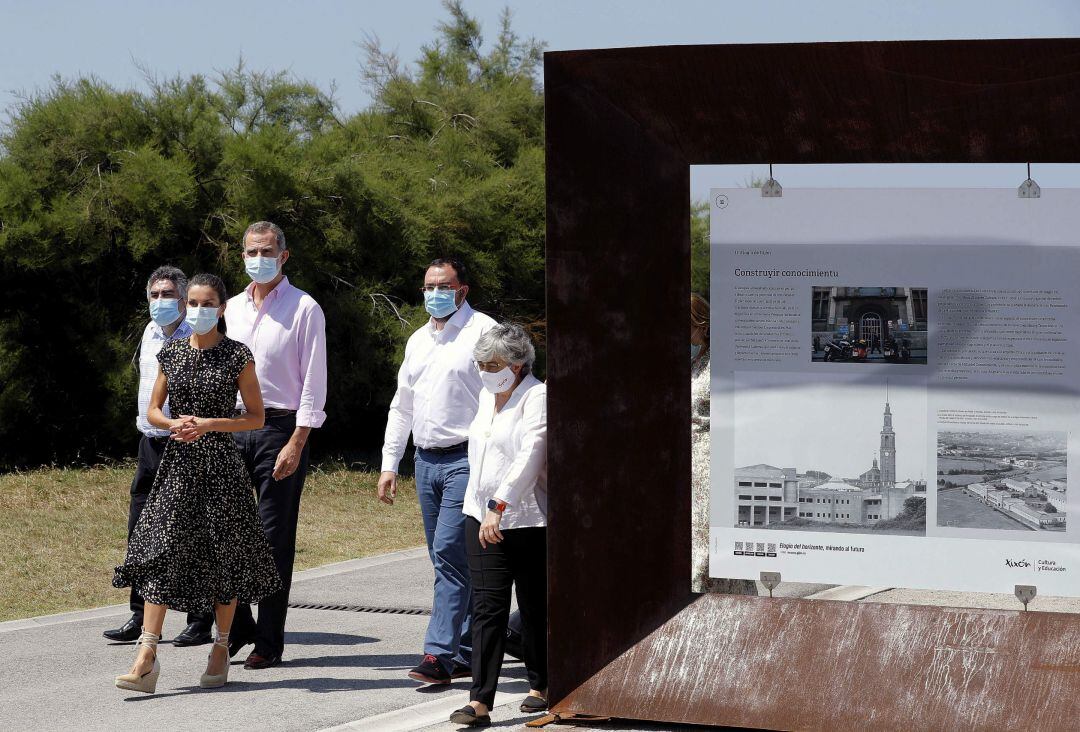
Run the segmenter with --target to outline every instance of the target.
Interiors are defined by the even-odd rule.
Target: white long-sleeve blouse
[[[481,391],[478,412],[469,429],[469,455],[470,475],[463,506],[464,513],[481,522],[487,510],[487,501],[492,498],[508,503],[500,523],[501,529],[545,526],[547,509],[546,392],[546,385],[529,373],[517,386],[501,410],[495,412],[495,395],[485,390]]]

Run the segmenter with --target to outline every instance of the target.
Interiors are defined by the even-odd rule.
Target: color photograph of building
[[[927,364],[927,288],[816,286],[811,291],[811,322],[812,362],[822,362]]]

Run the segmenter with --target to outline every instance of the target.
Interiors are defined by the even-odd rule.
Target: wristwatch
[[[508,504],[505,502],[497,500],[493,498],[488,500],[487,504],[487,508],[500,513],[504,512]]]

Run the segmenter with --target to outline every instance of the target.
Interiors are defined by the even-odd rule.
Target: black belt
[[[468,440],[448,447],[442,447],[418,448],[422,451],[438,454],[449,454],[463,451],[467,451],[468,445]]]
[[[271,418],[294,417],[298,411],[289,409],[269,407],[264,409],[264,414],[266,418]]]

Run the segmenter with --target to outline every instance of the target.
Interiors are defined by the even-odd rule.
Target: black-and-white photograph
[[[734,464],[733,489],[738,527],[858,533],[926,535],[926,381],[914,378],[860,379],[831,374],[806,385],[804,374],[736,374]]]
[[[937,438],[937,524],[942,527],[1021,531],[1064,532],[1066,528],[1067,462],[1067,436],[1066,432],[973,431],[939,431]]]
[[[812,362],[927,364],[927,287],[868,287],[816,286],[811,289]]]

